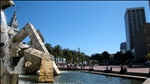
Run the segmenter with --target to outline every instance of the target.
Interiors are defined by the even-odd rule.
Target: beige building
[[[145,55],[146,56],[150,51],[150,23],[147,23],[143,25],[137,32],[134,37],[134,41],[135,53],[136,59],[142,62],[145,61],[146,61]]]

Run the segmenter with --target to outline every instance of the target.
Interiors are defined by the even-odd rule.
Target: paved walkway
[[[137,72],[142,73],[149,73],[149,68],[147,67],[136,67],[132,66],[134,67],[130,67],[124,66],[127,68],[128,72],[134,72],[139,73]],[[107,66],[94,66],[95,70],[105,70]],[[114,71],[120,71],[120,66],[111,65],[113,66],[111,66],[113,70]]]
[[[132,72],[141,73],[149,73],[149,70],[150,66],[145,66],[147,67],[143,66],[137,65],[139,66],[135,65],[133,65],[133,67],[129,67],[125,66],[127,68],[128,72]],[[113,71],[120,71],[120,66],[118,65],[111,65]],[[107,66],[94,66],[94,69],[97,70],[105,70]],[[89,69],[90,67],[89,66],[85,66],[85,69]],[[80,66],[79,66],[76,68],[80,69]],[[63,67],[67,68],[67,66],[65,66]],[[108,66],[110,66],[109,64]],[[60,67],[61,67],[61,66],[60,65]]]

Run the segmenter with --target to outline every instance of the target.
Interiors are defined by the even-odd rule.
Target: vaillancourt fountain
[[[1,84],[17,84],[18,82],[18,75],[24,73],[22,72],[29,73],[27,74],[38,72],[36,71],[40,70],[38,80],[40,82],[52,82],[54,81],[53,76],[53,74],[61,74],[61,73],[55,63],[52,59],[53,57],[47,50],[43,42],[43,38],[41,33],[39,31],[35,30],[34,26],[30,23],[27,23],[21,30],[16,33],[14,33],[15,30],[7,26],[6,19],[4,12],[6,9],[14,5],[13,1],[11,0],[7,0],[5,1],[1,1],[1,7],[0,5],[1,13],[1,26],[0,30],[1,34],[0,47],[1,48],[0,53],[0,80]],[[32,44],[32,45],[23,44],[22,42],[28,35],[31,40]],[[18,64],[14,67],[12,67],[11,63],[17,61],[14,61],[10,60],[14,58],[16,57],[20,58],[19,62],[16,63]],[[10,38],[9,39],[8,33],[12,33],[12,37]],[[20,57],[19,53],[23,53],[22,54]]]

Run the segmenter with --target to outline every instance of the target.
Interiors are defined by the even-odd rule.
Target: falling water
[[[7,69],[8,72],[12,72],[10,66],[10,62],[9,57],[10,59],[9,52],[9,48],[8,37],[8,33],[7,35],[8,30],[7,26],[6,19],[4,12],[5,11],[1,11],[1,42],[4,42],[5,45],[1,48],[1,54],[3,57],[4,64]],[[15,68],[13,72],[15,73],[19,73],[19,74],[23,73],[23,67],[24,61],[24,57],[22,57]]]
[[[12,71],[11,70],[10,68],[10,64],[9,57],[10,59],[9,52],[9,48],[8,37],[8,33],[7,35],[8,30],[6,20],[6,18],[3,10],[1,10],[1,42],[4,42],[5,45],[1,48],[1,55],[3,58],[5,67],[6,67],[8,72]]]
[[[23,56],[19,61],[13,72],[20,74],[24,73],[24,69],[23,65],[25,61]]]

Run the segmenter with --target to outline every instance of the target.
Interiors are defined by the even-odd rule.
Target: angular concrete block
[[[12,43],[17,42],[19,43],[27,37],[27,34],[24,28],[16,34],[12,39]]]
[[[44,38],[41,33],[40,30],[37,30],[37,32],[42,40],[42,42],[44,42]]]
[[[25,39],[25,37],[29,36],[33,44],[32,44],[35,49],[39,49],[39,50],[44,52],[48,54],[49,54],[49,53],[46,48],[43,42],[42,41],[42,40],[39,35],[38,32],[37,32],[32,24],[28,23],[29,24],[26,24],[24,28],[20,31],[13,37],[11,42],[12,44],[12,48],[10,49],[15,49],[13,48],[17,46],[18,45],[19,45],[20,42]],[[13,46],[13,43],[16,43],[18,44],[16,44]]]
[[[39,69],[41,60],[44,59],[52,60],[52,55],[50,55],[50,54],[46,48],[39,34],[35,29],[33,25],[31,23],[27,23],[29,24],[26,24],[24,28],[15,35],[12,39],[10,43],[12,43],[11,46],[10,52],[11,50],[12,52],[11,56],[12,55],[16,54],[16,52],[15,48],[18,49],[20,45],[19,45],[21,41],[25,39],[25,37],[29,36],[32,42],[32,48],[31,48],[24,50],[24,54],[25,60],[30,62],[33,64],[29,66],[27,64],[26,71],[31,72],[35,71]],[[55,63],[53,63],[52,67],[53,67],[55,74],[59,74],[61,73]]]
[[[148,78],[142,83],[145,84],[150,84],[150,78]]]
[[[61,73],[57,66],[55,62],[53,60],[53,64],[54,74],[58,74],[57,75],[61,74]]]
[[[37,57],[42,59],[49,59],[50,60],[50,55],[34,48],[28,48],[28,49],[24,50],[25,59],[29,60],[31,57]],[[28,58],[29,58],[29,59]],[[30,60],[31,61],[31,60]]]
[[[51,60],[44,60],[46,59],[43,60],[42,58],[40,70],[39,77],[38,81],[41,82],[53,82],[54,81],[53,76],[53,66],[52,68],[53,64],[53,61]]]
[[[53,76],[39,76],[39,79],[38,77],[39,82],[44,82],[53,83],[54,79],[53,81]]]
[[[41,67],[40,67],[40,71],[41,73],[39,73],[39,75],[53,75],[53,64],[52,64],[53,63],[52,60],[43,60],[41,61]],[[41,74],[42,73],[42,74]],[[43,74],[44,73],[44,74]]]

